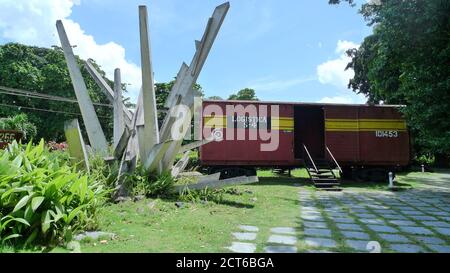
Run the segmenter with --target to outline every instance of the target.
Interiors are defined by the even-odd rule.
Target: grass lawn
[[[224,193],[223,202],[218,204],[212,202],[202,203],[185,203],[181,209],[175,206],[175,200],[147,199],[136,202],[126,202],[105,207],[101,213],[101,230],[117,234],[117,239],[102,244],[98,241],[82,242],[81,247],[81,252],[227,252],[226,246],[230,246],[233,239],[232,232],[238,232],[238,225],[252,225],[260,227],[256,243],[261,246],[264,241],[257,241],[266,239],[274,223],[279,226],[294,227],[298,226],[297,220],[299,210],[298,191],[298,185],[294,186],[300,180],[293,178],[268,178],[263,176],[270,176],[271,171],[265,171],[260,174],[260,183],[235,187],[239,194]],[[64,248],[56,248],[52,252],[66,252]],[[292,173],[297,176],[301,174],[301,170]],[[256,252],[262,252],[261,248]]]
[[[117,234],[114,240],[81,241],[81,252],[230,252],[226,247],[230,246],[233,240],[232,232],[239,232],[238,225],[250,225],[259,227],[259,231],[255,242],[257,246],[256,252],[263,252],[263,247],[270,234],[270,229],[274,227],[293,227],[298,229],[300,225],[299,215],[300,207],[298,193],[301,185],[303,190],[316,191],[306,178],[307,174],[304,168],[292,171],[292,177],[274,174],[269,170],[258,171],[259,183],[234,187],[235,191],[229,191],[223,194],[222,203],[207,202],[185,203],[179,209],[174,203],[178,200],[147,199],[136,202],[128,202],[113,204],[103,208],[100,214],[100,230]],[[387,185],[382,185],[370,183],[352,183],[344,182],[343,187],[350,190],[375,190],[386,189]],[[426,176],[425,174],[412,173],[407,175],[399,175],[396,180],[409,187],[418,187],[417,177]],[[303,235],[299,233],[298,248],[300,252],[308,249],[302,242]],[[349,251],[338,239],[338,248],[334,251]],[[59,247],[52,250],[52,252],[69,252],[65,248]],[[0,246],[0,252],[10,252],[15,250]]]

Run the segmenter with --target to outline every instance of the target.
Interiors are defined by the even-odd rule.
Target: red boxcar
[[[297,167],[304,163],[305,157],[304,148],[306,146],[312,158],[319,159],[331,158],[329,150],[341,167],[345,170],[359,168],[378,167],[385,168],[405,166],[410,163],[410,139],[406,124],[399,111],[399,106],[378,105],[380,106],[302,103],[259,102],[240,101],[204,101],[202,121],[203,137],[208,137],[213,131],[222,135],[223,141],[209,143],[200,148],[200,157],[202,165],[211,167],[222,168],[227,166],[248,167],[266,166],[284,168],[292,168]],[[273,135],[270,138],[258,135],[259,129]],[[268,149],[261,149],[269,143],[274,144]]]

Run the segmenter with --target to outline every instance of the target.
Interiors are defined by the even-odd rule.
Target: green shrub
[[[125,177],[125,184],[127,188],[130,192],[132,196],[136,196],[141,195],[148,197],[155,197],[168,196],[172,194],[173,189],[175,182],[174,178],[172,177],[170,173],[164,173],[160,175],[156,175],[152,173],[145,170],[142,165],[138,165],[135,171]]]
[[[99,155],[94,155],[89,158],[90,173],[89,177],[90,176],[92,180],[101,182],[108,188],[115,188],[117,180],[119,171],[119,162],[115,161],[108,163],[105,161],[103,156]]]
[[[189,190],[187,187],[180,195],[179,197],[180,201],[187,202],[191,202],[195,203],[200,202],[207,202],[211,201],[217,203],[222,203],[224,197],[223,197],[226,192],[226,190],[222,189],[210,189],[206,188],[202,190]]]
[[[30,143],[26,145],[10,144],[6,150],[0,152],[0,243],[10,242],[15,245],[22,244],[26,245],[33,244],[47,245],[71,240],[72,234],[82,230],[89,230],[95,228],[97,223],[96,218],[98,208],[105,202],[108,191],[101,182],[97,182],[83,173],[76,170],[74,166],[69,166],[68,157],[61,152],[49,152],[46,148],[42,139],[38,146],[34,146]]]
[[[0,129],[5,130],[15,130],[23,132],[23,136],[24,140],[29,140],[35,137],[37,133],[37,130],[35,125],[28,121],[28,116],[23,113],[12,117],[4,118],[0,118]]]
[[[435,162],[435,156],[433,155],[420,155],[415,158],[415,161],[420,165],[425,164],[423,165],[429,166],[433,165]]]

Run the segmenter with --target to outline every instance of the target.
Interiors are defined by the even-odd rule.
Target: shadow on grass
[[[300,200],[296,199],[288,198],[279,198],[282,200],[294,203],[296,206],[300,206],[301,204]]]
[[[287,177],[259,177],[259,183],[249,184],[249,186],[256,186],[260,185],[269,186],[289,186],[293,187],[304,186],[312,185],[311,181],[310,180],[305,178]]]
[[[250,204],[233,201],[227,200],[222,200],[220,201],[214,202],[221,205],[224,205],[237,208],[242,208],[251,209],[255,207],[253,204]]]

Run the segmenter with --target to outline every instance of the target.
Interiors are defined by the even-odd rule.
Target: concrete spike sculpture
[[[89,165],[88,156],[84,142],[79,125],[78,120],[74,119],[65,122],[64,126],[65,134],[68,145],[69,152],[74,161],[79,164],[81,164],[77,166],[83,168],[89,172]]]
[[[113,125],[113,130],[114,148],[119,144],[120,139],[124,133],[125,126],[124,125],[124,113],[122,97],[122,87],[120,69],[115,69],[114,76],[114,89],[113,112],[114,116]]]
[[[155,93],[153,74],[151,58],[151,48],[149,39],[148,22],[148,14],[146,6],[139,6],[139,22],[140,36],[141,56],[142,78],[142,90],[143,108],[144,126],[142,132],[138,129],[137,134],[141,135],[140,140],[145,139],[144,143],[139,145],[143,148],[140,150],[141,160],[143,160],[146,165],[147,158],[154,145],[159,144],[159,132],[157,116],[157,111]]]
[[[102,76],[96,69],[90,59],[85,62],[85,67],[91,76],[100,88],[111,103],[114,103],[114,92]],[[131,127],[131,121],[133,117],[133,114],[123,105],[122,107],[124,112],[125,122],[129,128],[129,129],[133,129]]]
[[[77,62],[63,25],[62,21],[58,20],[56,24],[59,36],[63,50],[76,96],[79,103],[80,109],[89,139],[91,145],[95,152],[106,155],[108,146],[107,142],[88,92],[80,70],[77,64]]]
[[[89,59],[86,63],[86,68],[94,80],[114,106],[114,159],[120,160],[119,185],[124,173],[133,171],[139,157],[145,169],[159,172],[171,171],[173,176],[177,176],[183,171],[189,159],[189,150],[213,141],[213,139],[201,140],[188,145],[181,146],[187,130],[182,130],[181,137],[175,138],[172,133],[175,124],[182,123],[185,128],[189,128],[192,121],[193,113],[201,110],[201,103],[194,99],[195,93],[193,88],[198,78],[219,31],[230,6],[228,2],[217,7],[208,22],[201,40],[194,41],[196,51],[190,65],[183,63],[164,107],[169,109],[160,131],[158,125],[155,92],[148,25],[148,15],[146,6],[139,6],[139,22],[141,57],[142,75],[142,86],[134,114],[124,106],[122,99],[120,72],[116,69],[114,91],[108,84]],[[82,112],[90,142],[97,151],[106,151],[106,141],[86,89],[62,23],[58,20],[57,25],[58,31],[77,97]],[[211,177],[192,187],[200,187],[204,185],[217,187],[221,185],[217,176]],[[189,110],[181,117],[175,115],[180,105]],[[177,153],[184,153],[183,159],[174,167],[174,161]],[[240,182],[234,179],[225,181],[227,185]],[[253,182],[247,179],[241,183]],[[200,122],[196,122],[195,126],[199,126]]]
[[[187,119],[190,123],[192,119],[192,113],[197,109],[194,109],[194,94],[193,87],[197,79],[221,27],[230,6],[228,2],[217,7],[209,20],[201,42],[196,44],[197,49],[191,64],[186,71],[185,63],[180,70],[180,73],[185,72],[177,78],[173,89],[172,89],[165,106],[172,109],[175,103],[181,98],[181,103],[188,107],[190,109],[190,113],[183,118]],[[171,146],[164,157],[162,162],[164,171],[172,168],[175,158],[181,146],[183,139],[176,139]],[[164,123],[166,126],[162,128],[162,136],[166,137],[169,135],[168,130],[172,130],[173,122],[170,122],[170,115],[166,117],[169,121]]]

